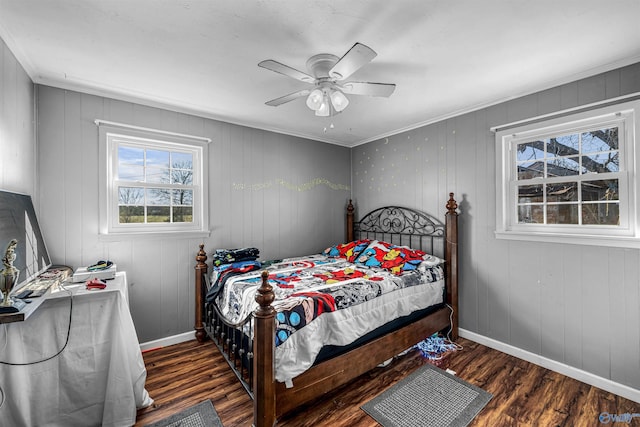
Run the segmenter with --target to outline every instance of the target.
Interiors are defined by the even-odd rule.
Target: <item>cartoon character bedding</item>
[[[443,302],[444,284],[443,260],[420,251],[375,240],[360,240],[330,247],[320,254],[288,259],[263,266],[255,257],[213,267],[211,285],[207,294],[207,302],[215,302],[227,323],[239,325],[258,307],[254,299],[256,290],[261,284],[261,273],[264,268],[269,272],[268,281],[273,287],[275,298],[273,305],[276,311],[276,380],[287,383],[310,367],[324,345],[344,346],[392,320]]]

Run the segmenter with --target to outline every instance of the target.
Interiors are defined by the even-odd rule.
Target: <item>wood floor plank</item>
[[[461,338],[457,341],[464,349],[449,354],[437,364],[444,369],[452,369],[461,378],[492,393],[494,397],[469,425],[474,427],[489,426],[599,426],[599,415],[604,412],[612,414],[640,413],[639,404],[465,339]],[[210,340],[200,345],[195,340],[147,352],[143,354],[147,371],[147,390],[155,401],[152,406],[138,411],[136,426],[142,426],[162,419],[207,399],[211,400],[225,427],[245,427],[251,425],[253,404],[217,349]],[[278,427],[310,427],[323,426],[374,427],[379,425],[359,407],[428,362],[416,351],[412,351],[383,368],[376,368],[341,387],[281,418]]]

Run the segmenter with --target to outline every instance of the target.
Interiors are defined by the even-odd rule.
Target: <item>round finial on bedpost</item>
[[[352,201],[352,199],[349,199],[349,202],[347,208],[347,213],[352,214],[354,213],[354,207]]]
[[[456,210],[458,206],[456,201],[454,198],[454,193],[452,192],[448,194],[450,197],[446,205],[446,207],[448,211],[448,213],[453,214],[457,214]]]
[[[199,247],[200,248],[196,256],[196,260],[199,265],[201,264],[205,264],[207,260],[207,256],[205,251],[204,248],[204,244],[200,244]]]
[[[271,305],[275,298],[275,295],[273,291],[273,287],[268,283],[268,279],[269,273],[265,270],[261,273],[262,283],[256,292],[255,299],[259,306],[255,313],[258,316],[267,316],[275,312],[274,308]]]

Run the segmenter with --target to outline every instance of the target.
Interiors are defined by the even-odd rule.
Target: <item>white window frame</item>
[[[577,112],[562,112],[550,118],[545,117],[531,120],[524,124],[504,125],[493,129],[496,133],[496,238],[507,239],[636,248],[640,247],[637,189],[637,169],[640,164],[635,143],[637,137],[640,133],[638,115],[640,111],[640,101],[636,100],[593,108]],[[548,224],[526,224],[518,223],[517,198],[517,167],[515,146],[520,141],[559,135],[590,129],[598,126],[607,127],[619,126],[619,153],[620,159],[619,172],[603,174],[602,179],[619,179],[619,200],[620,218],[619,225],[570,225]],[[570,177],[569,181],[580,181],[585,175]]]
[[[99,120],[94,121],[99,127],[99,152],[100,214],[99,233],[102,238],[129,236],[154,236],[159,237],[178,234],[182,237],[209,237],[208,214],[208,173],[206,165],[208,158],[208,145],[211,140],[206,138]],[[175,150],[192,153],[193,157],[193,180],[190,187],[193,191],[193,221],[188,223],[119,223],[119,197],[118,190],[119,184],[128,184],[117,179],[118,163],[118,148],[120,144],[150,149]],[[141,187],[147,185],[140,182]]]

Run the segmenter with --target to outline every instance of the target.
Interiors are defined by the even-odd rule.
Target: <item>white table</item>
[[[39,361],[55,355],[65,344],[69,322],[69,309],[72,301],[72,317],[68,344],[61,354],[47,361],[20,366],[0,364],[0,385],[4,400],[0,408],[0,426],[130,426],[135,423],[136,409],[150,405],[153,401],[145,390],[146,370],[129,310],[126,274],[120,271],[113,280],[108,281],[107,289],[87,291],[84,284],[64,284],[73,295],[72,300],[68,292],[60,291],[45,295],[46,300],[26,321],[0,325],[0,361],[21,364]]]

